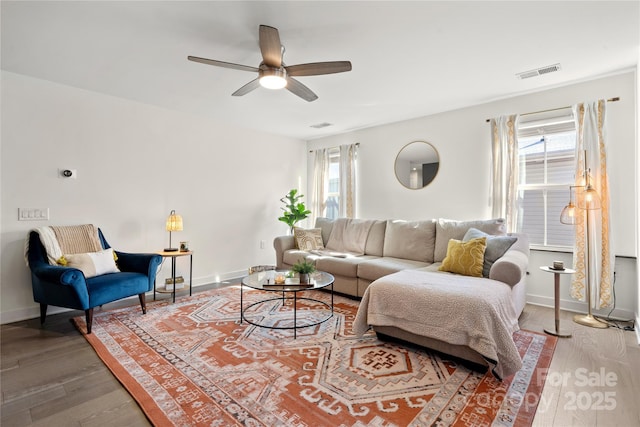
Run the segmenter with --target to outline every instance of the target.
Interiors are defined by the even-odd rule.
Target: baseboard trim
[[[566,300],[560,299],[560,306],[561,310],[579,313],[588,313],[588,308],[586,302],[584,302],[573,300]],[[555,306],[555,301],[553,297],[537,295],[527,294],[526,301],[529,304],[554,308]],[[611,319],[620,320],[625,320],[636,319],[637,317],[635,313],[626,309],[617,308],[613,311]],[[609,307],[608,309],[592,310],[592,314],[602,317],[607,317],[611,310]]]

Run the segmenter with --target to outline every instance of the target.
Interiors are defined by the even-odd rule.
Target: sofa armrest
[[[489,274],[489,278],[500,281],[513,286],[520,282],[525,275],[528,266],[529,250],[528,238],[525,234],[517,233],[513,233],[512,235],[518,238],[512,247],[500,258],[494,262]]]
[[[276,267],[280,269],[284,266],[283,258],[286,251],[291,249],[295,249],[295,241],[293,235],[288,235],[284,236],[279,236],[274,239],[273,245],[276,252]]]
[[[513,286],[519,282],[526,273],[528,261],[526,257],[523,253],[516,251],[509,253],[509,251],[496,261],[493,265],[490,271],[489,278],[503,282],[511,286]]]

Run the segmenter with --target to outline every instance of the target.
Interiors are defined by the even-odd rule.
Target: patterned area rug
[[[159,426],[431,426],[531,425],[545,379],[537,370],[549,368],[557,338],[525,331],[513,335],[525,364],[518,373],[499,383],[490,373],[477,372],[450,358],[409,345],[379,341],[372,331],[360,339],[351,334],[351,326],[359,305],[357,301],[336,296],[334,314],[327,322],[297,330],[297,340],[290,329],[267,329],[240,322],[240,291],[238,285],[181,298],[175,304],[165,301],[149,302],[146,316],[141,314],[139,306],[95,313],[92,335],[84,335],[108,367],[137,401],[153,424]],[[290,326],[293,320],[290,300],[284,305],[278,300],[257,305],[246,312],[247,319],[276,327]],[[328,316],[326,307],[311,300],[298,300],[297,324],[312,324]],[[244,290],[244,307],[274,295]],[[314,290],[314,298],[328,302],[331,295]],[[80,331],[85,332],[84,317],[73,319]]]

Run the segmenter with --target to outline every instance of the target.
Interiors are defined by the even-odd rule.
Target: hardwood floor
[[[47,316],[45,327],[41,329],[38,318],[1,326],[1,383],[2,399],[0,424],[7,427],[34,426],[150,426],[149,422],[136,403],[104,365],[84,338],[69,321],[71,317],[82,315],[82,311]],[[571,338],[559,339],[533,426],[640,426],[640,350],[634,332],[611,328],[602,330],[580,326],[571,321],[573,313],[561,312],[561,324],[574,333]],[[528,305],[519,321],[522,328],[539,332],[553,323],[553,309]],[[139,302],[135,300],[108,305],[106,309]],[[196,288],[199,292],[214,286]]]

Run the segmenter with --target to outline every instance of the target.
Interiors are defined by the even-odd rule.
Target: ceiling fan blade
[[[205,64],[210,65],[227,68],[246,71],[257,72],[260,70],[258,68],[239,64],[231,63],[215,60],[203,58],[192,56],[188,56],[188,60]]]
[[[259,82],[259,78],[256,78],[237,90],[231,95],[234,96],[242,96],[254,90],[260,86]]]
[[[292,78],[287,78],[287,84],[286,88],[291,92],[309,102],[311,102],[319,98],[318,96],[306,86],[298,81]]]
[[[282,64],[282,52],[281,43],[278,30],[276,28],[264,25],[260,25],[259,30],[259,43],[264,63],[271,67],[280,68]]]
[[[333,61],[331,62],[324,62],[301,64],[289,66],[285,67],[289,76],[309,76],[346,72],[352,70],[352,66],[350,61]]]

